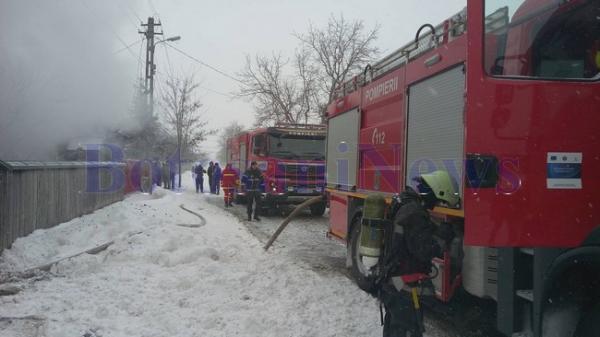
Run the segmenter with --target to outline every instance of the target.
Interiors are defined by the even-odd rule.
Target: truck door
[[[245,172],[247,164],[247,160],[246,143],[244,142],[240,142],[239,149],[240,157],[240,174],[242,174]]]
[[[406,172],[406,186],[416,186],[413,179],[421,174],[439,170],[446,170],[456,181],[459,193],[462,199],[462,186],[464,127],[463,119],[465,74],[463,64],[410,86],[408,97]]]

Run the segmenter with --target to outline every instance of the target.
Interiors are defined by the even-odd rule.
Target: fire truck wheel
[[[544,312],[542,320],[542,336],[547,337],[563,337],[561,336],[570,337],[586,337],[589,335],[576,335],[575,330],[581,320],[580,309],[578,305],[569,301],[563,301],[559,302],[557,301],[547,306]]]
[[[574,336],[581,337],[590,337],[598,335],[598,323],[600,320],[600,303],[596,303],[588,312],[584,314],[584,315],[577,325],[577,329]]]
[[[554,288],[548,290],[549,296],[544,303],[542,322],[542,337],[548,337],[598,337],[598,323],[600,319],[600,291],[598,291],[598,281],[600,277],[600,273],[597,269],[597,262],[592,258],[588,264],[581,263],[585,267],[573,267],[564,271],[560,277],[556,278],[553,284]]]
[[[359,252],[360,238],[361,227],[360,222],[360,216],[353,218],[349,241],[351,258],[351,262],[350,271],[352,276],[360,289],[370,293],[375,291],[375,285],[373,277],[368,274],[369,272],[367,267],[363,263],[362,257]]]
[[[324,203],[318,203],[310,206],[310,211],[312,216],[322,216],[324,213],[326,208],[326,204]]]
[[[261,215],[266,217],[278,215],[278,208],[274,205],[269,205],[266,207],[262,207],[260,211]]]

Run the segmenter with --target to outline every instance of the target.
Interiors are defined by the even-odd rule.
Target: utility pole
[[[155,48],[154,35],[163,35],[163,33],[155,31],[155,27],[161,26],[161,22],[155,23],[153,17],[148,17],[148,20],[146,24],[142,23],[141,26],[146,27],[146,31],[137,31],[141,34],[144,34],[146,38],[147,44],[146,52],[145,75],[145,92],[147,96],[147,101],[149,108],[149,112],[151,118],[153,116],[154,100],[153,94],[154,90],[154,76],[156,68],[154,61],[154,52]]]
[[[154,106],[154,98],[153,94],[154,90],[154,77],[156,70],[156,66],[154,63],[154,54],[156,45],[163,42],[171,42],[180,40],[181,36],[174,36],[169,38],[156,41],[154,40],[155,35],[163,35],[162,28],[160,32],[159,32],[154,28],[162,26],[160,22],[155,23],[155,22],[153,17],[148,17],[147,23],[141,23],[141,27],[146,27],[145,31],[138,30],[139,34],[144,34],[147,46],[146,51],[145,74],[145,80],[144,84],[147,104],[149,109],[149,115],[146,122],[152,121]],[[179,180],[179,187],[181,187],[181,142],[178,137],[178,149],[179,173],[180,177]]]

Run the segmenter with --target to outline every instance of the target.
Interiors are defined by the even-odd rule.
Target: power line
[[[170,77],[174,76],[174,71],[171,62],[167,47],[163,45],[163,48],[167,62],[168,68],[167,75]],[[161,26],[163,34],[163,36],[168,36],[167,32],[165,31],[164,26]]]
[[[128,2],[125,2],[127,6],[129,9],[138,20],[139,22],[143,22],[143,21],[139,15],[137,13],[131,6]]]
[[[200,84],[198,84],[198,87],[209,92],[211,92],[228,98],[231,99],[235,98],[233,95],[221,92],[207,87]],[[159,70],[156,70],[156,74],[161,76],[159,77],[163,78],[163,82],[165,78],[170,78],[168,73],[166,74]],[[158,86],[160,86],[159,90],[157,91],[164,91],[164,88],[162,87],[162,83],[160,80],[156,82]]]
[[[183,55],[200,64],[207,67],[212,70],[230,79],[240,83],[244,85],[248,85],[247,84],[240,80],[216,68],[200,60],[195,57],[190,55],[182,50],[168,43],[166,43],[167,45],[177,51]]]
[[[236,81],[245,85],[243,82],[217,69],[171,45],[165,41],[164,44],[169,46],[191,59],[219,73],[224,76]],[[233,97],[232,95],[225,93],[206,87],[199,85],[199,87],[207,91],[232,99]],[[166,46],[165,46],[164,50],[168,65],[170,74],[166,74],[167,77],[172,77],[174,74],[174,72]],[[148,0],[148,3],[156,16],[159,17],[159,15],[151,0]],[[127,5],[130,11],[137,17],[139,21],[142,21],[140,17],[133,9],[128,3]],[[140,54],[138,57],[139,65],[145,62],[141,59],[142,47],[140,49]],[[162,85],[159,80],[159,91],[164,91]],[[162,33],[165,34],[164,27],[160,27],[162,28]],[[156,73],[163,74],[159,71],[155,70]],[[140,66],[140,78],[142,70]]]
[[[163,46],[163,49],[165,53],[166,61],[167,59],[168,71],[168,76],[173,76],[174,72],[173,73],[173,69],[168,52],[168,50],[166,46]]]
[[[168,69],[166,74],[159,70],[155,69],[155,73],[159,74],[164,77],[168,78],[172,78],[175,74],[174,69],[172,65],[168,51],[165,45],[164,50],[168,65]],[[168,41],[165,41],[164,44],[169,46],[173,48],[177,51],[212,69],[218,72],[235,80],[240,81],[236,79],[206,64],[199,60],[198,60],[179,49],[169,44]],[[198,84],[199,88],[203,89],[209,92],[211,92],[231,99],[235,97],[230,94],[224,93]],[[157,81],[158,85],[161,86],[158,91],[164,91],[164,88],[162,88],[162,84],[160,81]],[[167,35],[164,29],[164,26],[161,26],[162,32],[163,35]]]
[[[154,13],[152,13],[158,16],[158,13],[152,1],[151,0],[147,0],[148,3],[151,9]]]
[[[141,57],[144,45],[142,44],[140,44],[140,48],[138,56],[138,77],[141,79],[143,76],[143,66],[144,62]],[[143,38],[142,39],[143,41]]]
[[[136,57],[132,50],[131,51],[130,46],[127,46],[127,45],[124,41],[117,33],[113,31],[113,33],[115,36],[120,42],[124,47],[124,49],[128,50],[131,55],[135,58]]]
[[[198,86],[201,88],[210,92],[224,96],[231,99],[235,97],[234,96],[211,89],[203,86]]]
[[[131,55],[135,58],[136,58],[135,54],[131,51],[130,46],[129,47],[120,36],[113,28],[109,26],[112,33],[120,42],[125,48],[124,49],[128,50]],[[94,20],[95,19],[97,18],[93,15],[95,10],[89,6],[85,0],[80,2],[81,5],[85,7],[88,11],[90,15],[94,16]]]
[[[113,53],[115,55],[125,50],[130,48],[135,45],[142,42],[144,40],[143,38],[139,40],[127,45],[124,47],[118,50]]]
[[[131,14],[126,13],[123,8],[116,3],[115,4],[118,11],[122,12],[129,22],[137,29],[138,25],[135,21],[136,20],[132,19]],[[134,13],[134,14],[137,18],[137,14]]]

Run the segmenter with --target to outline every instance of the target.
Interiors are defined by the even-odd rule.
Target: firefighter
[[[214,193],[218,195],[220,194],[220,183],[221,179],[222,171],[218,163],[215,163],[213,169],[213,179],[214,189]]]
[[[252,221],[252,207],[254,202],[254,219],[260,222],[259,214],[261,206],[261,186],[264,179],[256,161],[252,161],[250,168],[246,170],[242,178],[242,182],[244,183],[246,192],[247,209],[248,221]]]
[[[203,182],[204,178],[203,176],[206,172],[203,168],[202,164],[198,163],[198,165],[194,167],[195,180],[196,188],[196,193],[203,193]]]
[[[438,204],[442,203],[450,207],[456,207],[460,201],[457,192],[457,186],[446,171],[436,171],[429,174],[424,174],[416,179],[418,192],[409,187],[393,200],[392,210],[395,214],[393,218],[393,229],[384,242],[392,242],[384,252],[382,272],[378,281],[380,288],[380,299],[385,309],[383,336],[388,337],[397,336],[406,337],[408,332],[412,336],[422,336],[423,328],[422,310],[419,301],[419,295],[424,289],[431,290],[430,274],[433,266],[431,261],[434,256],[440,256],[442,249],[439,242],[447,244],[452,241],[452,231],[448,224],[444,224],[438,228],[430,219],[429,211]]]
[[[222,187],[224,194],[224,199],[225,207],[231,207],[232,205],[234,193],[238,178],[236,171],[233,169],[231,164],[227,164],[225,168],[222,172]]]
[[[214,164],[211,160],[207,169],[207,177],[208,175],[210,193],[213,194],[215,193],[214,189],[213,178],[214,168]]]

